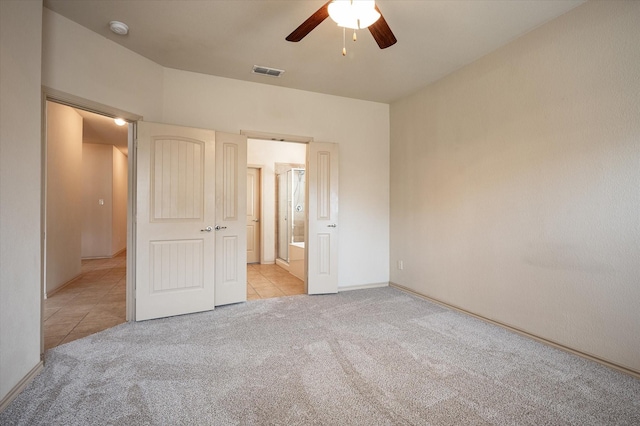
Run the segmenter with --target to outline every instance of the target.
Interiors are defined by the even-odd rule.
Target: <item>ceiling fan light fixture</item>
[[[328,6],[328,11],[329,15],[339,26],[352,29],[360,29],[367,28],[378,20],[381,15],[376,9],[374,0],[333,0]]]

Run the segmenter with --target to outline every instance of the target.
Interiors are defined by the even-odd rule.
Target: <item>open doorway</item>
[[[126,274],[128,175],[128,125],[117,126],[112,118],[48,100],[45,105],[46,129],[44,168],[44,216],[45,220],[44,263],[45,278],[43,318],[44,346],[45,350],[111,327],[126,321]]]
[[[280,138],[256,139],[249,138],[247,142],[248,185],[247,192],[248,214],[255,214],[255,209],[249,208],[256,200],[260,200],[260,259],[249,256],[252,245],[256,222],[254,217],[247,217],[248,254],[247,275],[247,300],[306,294],[306,268],[304,244],[306,221],[306,187],[305,172],[307,153],[307,143],[285,141]],[[256,187],[254,180],[255,170],[259,170],[260,182],[259,187],[260,193],[257,197],[252,193]]]

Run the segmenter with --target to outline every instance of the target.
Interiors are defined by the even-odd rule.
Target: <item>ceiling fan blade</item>
[[[384,49],[389,47],[395,44],[397,40],[383,16],[379,9],[377,5],[375,7],[377,11],[381,14],[380,18],[373,24],[368,27],[372,35],[380,48],[380,49]]]
[[[328,10],[328,6],[331,1],[330,0],[312,15],[297,28],[288,36],[286,38],[287,41],[294,42],[298,42],[301,40],[329,16]]]

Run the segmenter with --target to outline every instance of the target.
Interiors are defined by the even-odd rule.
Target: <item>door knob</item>
[[[228,228],[225,226],[216,225],[215,228],[215,230],[219,230],[226,229]]]
[[[327,227],[334,228],[338,227],[337,226],[336,224],[329,224],[331,225],[327,225]]]
[[[259,222],[259,219],[253,219],[253,222]]]
[[[213,228],[210,226],[205,227],[207,228],[201,229],[201,232],[211,232]]]

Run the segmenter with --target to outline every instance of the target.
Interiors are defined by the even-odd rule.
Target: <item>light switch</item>
[[[100,205],[104,205],[104,199],[99,199],[98,204]]]

